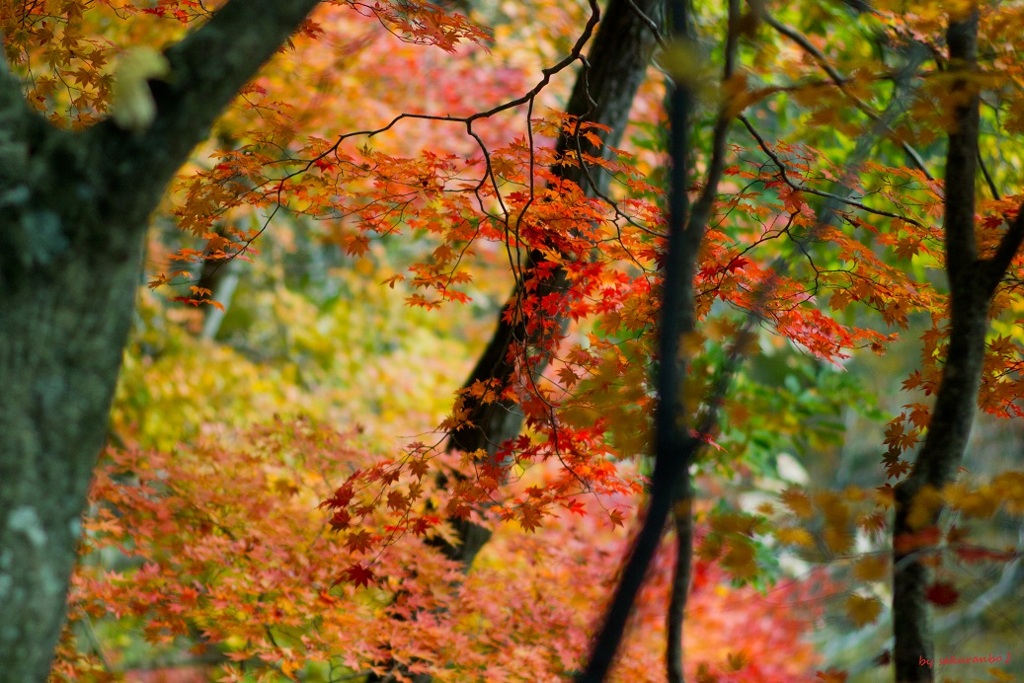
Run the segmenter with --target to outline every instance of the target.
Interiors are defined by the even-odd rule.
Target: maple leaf
[[[523,529],[529,532],[536,531],[541,525],[544,514],[543,509],[529,505],[525,505],[521,507],[517,518]]]
[[[346,510],[340,509],[330,518],[329,523],[333,531],[340,531],[348,528],[351,522],[351,514]]]
[[[726,268],[727,272],[734,273],[743,269],[750,264],[750,261],[744,257],[734,257],[729,263]]]
[[[345,237],[343,242],[346,253],[352,256],[361,256],[365,254],[369,251],[369,238],[362,234],[352,234]]]
[[[413,457],[407,464],[408,469],[411,475],[421,480],[429,471],[429,462],[424,458]]]
[[[730,670],[736,673],[746,667],[749,662],[748,658],[744,652],[740,651],[741,652],[730,652],[727,656],[727,663]]]
[[[585,505],[580,501],[576,499],[572,499],[564,504],[567,510],[582,517],[587,516],[587,511]]]
[[[903,383],[903,389],[907,391],[911,391],[921,386],[925,382],[920,371],[921,370],[914,370],[910,375]]]
[[[352,583],[357,587],[367,587],[375,578],[374,573],[360,562],[352,565],[344,570],[343,575],[346,580]]]
[[[244,683],[249,680],[249,675],[241,669],[237,667],[228,665],[229,666],[222,666],[218,680],[222,683]],[[231,658],[231,653],[228,653],[227,657]],[[142,11],[151,11],[145,9]]]
[[[706,662],[700,662],[698,665],[695,678],[696,678],[697,683],[718,683],[719,679],[712,671],[708,663]]]
[[[810,518],[813,514],[813,510],[811,502],[808,496],[802,491],[794,487],[790,487],[779,494],[781,503],[788,508],[798,517],[805,519]]]
[[[775,536],[780,543],[800,546],[809,548],[814,547],[815,544],[813,536],[806,529],[789,527],[776,529]]]
[[[909,259],[918,253],[921,245],[919,240],[907,237],[909,238],[900,238],[896,243],[895,252],[898,257],[902,259]]]
[[[928,586],[925,592],[925,596],[928,601],[940,607],[949,607],[955,604],[959,599],[959,593],[952,584],[947,582],[937,581]]]
[[[387,500],[387,508],[394,510],[403,510],[407,508],[409,504],[409,500],[405,495],[398,491],[393,490],[388,493]]]
[[[428,531],[429,531],[440,523],[440,519],[435,516],[418,517],[413,523],[411,528],[415,536],[425,536]]]
[[[727,545],[728,549],[722,560],[722,564],[730,573],[734,577],[738,579],[750,579],[757,575],[758,571],[754,546],[747,538],[732,537]]]
[[[915,494],[910,503],[907,519],[908,528],[913,530],[922,529],[933,524],[945,501],[941,492],[930,486],[925,486]]]
[[[887,556],[877,555],[870,555],[865,557],[858,559],[854,565],[853,570],[854,577],[861,581],[880,581],[886,578],[889,564]]]
[[[851,594],[845,602],[845,609],[846,613],[856,627],[860,628],[874,622],[878,617],[882,610],[882,605],[878,598],[874,596],[865,597],[857,594]]]
[[[354,489],[350,481],[337,489],[333,495],[328,499],[321,503],[321,507],[336,508],[338,509],[347,507],[354,495]],[[359,472],[352,474],[352,478],[358,477]]]
[[[906,414],[901,414],[897,419],[889,423],[885,431],[884,443],[892,447],[901,452],[909,449],[917,443],[919,436],[913,431],[907,432],[903,422],[906,418]]]
[[[374,541],[374,536],[365,530],[359,530],[348,533],[345,542],[345,546],[353,552],[362,554],[372,549]]]

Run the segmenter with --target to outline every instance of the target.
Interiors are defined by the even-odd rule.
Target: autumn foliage
[[[111,440],[96,475],[54,680],[143,680],[143,663],[160,662],[224,680],[340,680],[342,676],[432,674],[437,680],[540,681],[565,679],[580,669],[642,504],[647,479],[665,232],[663,91],[654,77],[640,92],[622,149],[604,146],[608,127],[561,113],[596,6],[538,1],[453,8],[424,2],[325,2],[255,80],[248,84],[170,187],[151,230],[147,280],[114,411]],[[692,67],[706,106],[696,118],[694,197],[712,160],[702,137],[718,110],[737,118],[694,279],[699,332],[682,341],[691,369],[686,389],[690,418],[716,413],[699,460],[698,544],[686,626],[688,671],[698,682],[838,680],[810,641],[827,617],[853,631],[874,624],[886,611],[893,485],[907,475],[927,428],[947,357],[949,327],[939,143],[949,131],[949,81],[942,27],[969,3],[873,3],[876,11],[855,15],[842,3],[766,3],[742,13],[742,70],[725,82],[699,70],[686,50],[662,55],[662,68]],[[27,101],[62,127],[83,130],[116,111],[117,64],[132,46],[167,47],[218,9],[221,2],[40,0],[0,6],[7,60],[25,77]],[[1024,475],[1016,471],[972,473],[967,468],[947,487],[916,497],[917,534],[895,540],[904,551],[921,550],[938,573],[924,594],[935,608],[954,608],[962,598],[956,570],[1020,562],[1019,550],[984,525],[1024,515]],[[981,152],[988,165],[976,216],[980,258],[993,257],[1024,198],[1019,185],[1023,6],[1004,2],[981,9],[984,61],[971,85],[993,101]],[[810,457],[825,449],[836,428],[815,423],[868,395],[843,369],[916,336],[921,349],[896,405],[870,398],[880,436],[871,472],[839,490],[784,479],[776,457],[801,445]],[[1024,264],[1017,256],[993,296],[978,405],[988,415],[1020,419]],[[663,681],[664,610],[673,559],[659,553],[617,666],[616,681]],[[445,436],[466,425],[469,403],[515,405],[526,429],[491,453],[449,451]],[[508,351],[514,377],[460,386],[511,287],[519,292],[503,314],[526,335]],[[466,518],[496,530],[470,572],[436,552],[436,540],[458,543],[452,521]],[[244,263],[252,281],[228,302],[199,278]],[[723,366],[737,355],[761,362],[718,395]],[[729,27],[716,7],[697,10],[698,31],[712,41]],[[614,179],[606,194],[564,179],[564,167]],[[215,307],[228,315],[212,339],[200,331]],[[737,350],[734,342],[754,318],[754,342]],[[757,506],[739,501],[744,486],[763,494]],[[766,375],[783,365],[790,384]],[[706,47],[706,62],[721,60],[720,48]]]
[[[464,583],[458,565],[440,558],[419,540],[388,527],[378,536],[365,531],[348,535],[343,548],[331,533],[328,515],[312,512],[337,478],[373,457],[357,446],[358,434],[341,434],[307,421],[273,424],[244,433],[209,433],[172,453],[134,449],[110,452],[93,491],[99,503],[88,524],[88,557],[117,556],[116,565],[87,561],[76,575],[70,614],[72,625],[90,622],[140,629],[153,658],[192,642],[193,653],[220,652],[222,680],[242,680],[242,670],[269,680],[303,674],[330,678],[327,671],[366,671],[391,659],[407,665],[410,672],[431,671],[444,679],[555,680],[581,665],[591,624],[598,615],[626,538],[622,530],[601,522],[601,510],[595,505],[546,520],[534,534],[508,523]],[[823,595],[787,582],[766,594],[723,587],[726,576],[714,562],[700,562],[694,584],[693,627],[707,633],[692,650],[696,667],[721,675],[720,680],[797,680],[816,661],[811,647],[794,639],[815,620]],[[621,680],[659,680],[657,638],[633,638],[618,675]],[[71,680],[116,678],[103,668],[130,668],[130,663],[74,653],[71,643],[55,675]],[[662,630],[660,608],[670,567],[662,557],[635,625],[639,634]],[[808,608],[791,611],[802,600]]]

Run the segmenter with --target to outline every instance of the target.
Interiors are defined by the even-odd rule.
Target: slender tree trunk
[[[654,434],[655,462],[642,522],[599,630],[591,646],[586,668],[575,680],[579,683],[601,683],[607,676],[625,632],[628,617],[662,537],[666,522],[674,506],[678,507],[680,525],[689,525],[690,502],[693,493],[687,470],[698,447],[696,440],[690,433],[682,399],[687,363],[681,358],[680,345],[683,336],[695,329],[696,316],[693,284],[699,245],[703,237],[704,225],[693,222],[688,198],[691,113],[694,105],[689,74],[673,74],[667,105],[670,120],[669,151],[670,158],[668,236],[663,271],[661,315],[659,334],[659,360],[656,380],[659,398],[655,417]],[[680,580],[674,588],[670,609],[682,614],[689,585],[690,546],[677,546],[677,561],[682,563]],[[667,650],[666,670],[670,679],[681,680],[682,620],[670,619],[669,638],[678,639],[678,645]],[[673,37],[678,40],[688,39],[689,0],[671,0],[670,5]]]
[[[664,0],[610,0],[587,57],[589,67],[581,70],[565,112],[584,121],[601,124],[611,129],[604,137],[605,146],[617,146],[624,132],[636,92],[645,79],[657,38],[650,24],[660,25]],[[516,380],[516,348],[544,346],[545,338],[527,333],[525,319],[505,314],[516,309],[523,296],[539,298],[564,291],[566,284],[564,269],[558,268],[533,291],[527,292],[523,284],[545,259],[538,251],[529,254],[523,275],[501,312],[494,334],[464,385],[468,387],[479,381],[505,387]],[[493,458],[502,444],[520,434],[524,418],[518,404],[510,401],[485,402],[465,396],[461,407],[467,411],[467,425],[451,432],[448,447],[466,452],[482,450]],[[466,571],[491,535],[487,529],[467,520],[449,519],[458,532],[460,543],[453,545],[441,542],[439,546],[446,556],[462,563]],[[610,178],[606,172],[592,166],[558,166],[561,178],[576,182],[590,198],[606,192]],[[607,152],[593,148],[585,139],[562,137],[556,150],[561,154],[581,148],[584,153],[599,155]],[[529,369],[535,376],[543,373],[547,359]],[[563,330],[566,319],[557,320],[556,329]]]
[[[916,499],[924,490],[937,491],[951,481],[965,451],[975,412],[984,359],[988,309],[993,294],[1020,245],[1024,231],[1024,211],[1020,212],[990,259],[979,259],[975,235],[975,182],[978,153],[979,100],[975,85],[964,77],[954,81],[950,99],[955,102],[954,128],[950,131],[945,176],[945,212],[944,221],[946,264],[949,288],[950,334],[943,373],[925,440],[909,476],[895,487],[893,619],[895,671],[897,683],[921,683],[935,680],[936,669],[925,595],[929,575],[921,555],[931,549],[917,540],[921,531],[937,525],[939,510],[932,509],[922,524],[913,512]],[[950,22],[947,34],[951,71],[967,75],[976,69],[978,20],[976,9],[968,17]]]
[[[0,57],[0,683],[44,683],[64,620],[66,595],[75,558],[89,483],[107,429],[108,413],[133,312],[142,261],[142,244],[148,217],[161,198],[167,183],[236,92],[291,34],[318,1],[232,0],[199,30],[167,52],[173,76],[167,83],[152,85],[158,112],[145,130],[124,131],[107,121],[79,134],[57,130],[25,105],[18,82]]]
[[[624,132],[636,92],[645,79],[650,59],[657,41],[651,26],[660,24],[664,0],[610,0],[588,53],[587,64],[577,79],[566,110],[569,115],[611,128],[603,139],[605,146],[617,146]],[[538,250],[528,254],[521,277],[498,317],[497,326],[483,353],[463,386],[467,388],[478,382],[505,388],[517,380],[516,349],[544,346],[546,333],[529,334],[523,317],[505,314],[517,311],[521,297],[529,296],[539,298],[562,292],[567,284],[565,271],[558,267],[535,289],[527,291],[525,283],[545,258]],[[525,419],[517,403],[509,401],[481,401],[464,394],[460,407],[466,411],[466,425],[450,432],[447,448],[467,452],[481,450],[494,460],[503,443],[519,435]],[[467,519],[450,517],[447,522],[456,530],[457,542],[453,544],[439,538],[429,542],[448,558],[461,564],[464,572],[468,572],[475,558],[491,537],[490,529]],[[575,181],[590,198],[606,191],[610,180],[606,172],[596,167],[582,165],[578,167],[560,166],[556,169],[562,179]],[[597,156],[606,153],[582,138],[562,137],[556,150],[560,154],[575,150]],[[538,377],[546,365],[546,359],[530,368],[529,372]],[[392,681],[395,677],[370,674],[367,681]],[[414,683],[428,683],[432,677],[426,674],[413,677]],[[554,327],[563,331],[566,320],[560,318]],[[442,488],[449,483],[443,475],[439,482]]]

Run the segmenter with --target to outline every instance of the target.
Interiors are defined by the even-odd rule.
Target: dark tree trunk
[[[134,308],[146,223],[172,176],[236,92],[283,43],[318,1],[233,0],[202,28],[167,52],[173,76],[167,83],[153,84],[158,116],[145,131],[125,132],[108,121],[79,134],[56,130],[23,103],[20,84],[0,60],[0,683],[41,683],[46,680],[65,615],[66,593],[74,563],[89,482],[107,430],[108,413]]]
[[[636,92],[644,79],[657,40],[649,22],[661,25],[664,0],[610,0],[588,54],[589,67],[581,70],[565,112],[582,120],[607,126],[612,130],[603,137],[606,146],[617,146],[624,132]],[[514,358],[509,356],[517,348],[543,346],[544,339],[527,334],[525,321],[509,322],[506,313],[515,310],[522,296],[539,298],[563,291],[566,285],[564,269],[558,268],[533,291],[528,294],[522,284],[545,258],[538,252],[530,253],[522,278],[498,317],[497,327],[483,354],[463,386],[468,387],[479,381],[505,386],[514,381],[516,374]],[[451,432],[448,448],[469,452],[481,450],[493,457],[503,443],[518,436],[523,426],[523,415],[518,405],[510,401],[484,402],[466,396],[463,403],[469,425]],[[443,542],[438,545],[446,556],[462,563],[467,570],[490,536],[489,530],[467,520],[451,519],[461,542],[454,546]],[[557,170],[563,179],[575,182],[592,198],[606,191],[610,178],[604,170],[592,167],[560,166]],[[593,155],[603,154],[584,139],[563,137],[556,150],[561,154],[578,149]],[[529,368],[534,375],[542,374],[546,360]],[[558,321],[557,328],[564,329],[565,319]]]
[[[610,0],[588,54],[589,68],[581,69],[565,112],[582,120],[607,126],[612,130],[604,136],[604,145],[617,147],[624,132],[636,92],[645,79],[650,59],[657,41],[650,23],[660,24],[664,0]],[[516,380],[515,348],[544,346],[544,338],[526,333],[526,320],[511,323],[507,312],[516,310],[521,297],[530,296],[539,298],[563,291],[566,285],[565,272],[559,267],[535,289],[527,293],[524,284],[544,258],[538,251],[528,254],[522,277],[498,317],[496,330],[463,387],[470,387],[478,381],[503,387]],[[467,395],[461,400],[468,424],[450,433],[447,447],[465,452],[482,450],[493,460],[503,443],[519,435],[525,418],[516,403],[505,401],[483,402]],[[454,545],[439,538],[430,542],[449,559],[460,563],[467,573],[477,555],[492,536],[489,529],[467,519],[451,517],[448,522],[455,529],[458,540]],[[606,172],[599,168],[558,166],[560,178],[576,182],[590,198],[605,192],[610,180]],[[583,138],[562,137],[556,151],[561,154],[575,150],[594,155],[604,154]],[[536,376],[543,372],[546,360],[528,369]],[[429,683],[431,676],[414,676],[414,683]],[[390,681],[392,677],[378,677],[371,674],[368,681]],[[564,330],[565,320],[558,320],[555,328]],[[441,486],[448,483],[442,476]]]
[[[80,533],[80,518],[96,457],[104,442],[110,402],[133,309],[141,259],[140,232],[106,222],[103,227],[124,230],[113,243],[89,251],[80,241],[66,242],[58,234],[46,237],[44,262],[20,262],[21,252],[5,253],[0,296],[0,541],[0,680],[16,683],[46,680],[54,647],[63,622],[65,598]],[[38,220],[65,222],[63,215],[43,209],[44,195],[32,195],[32,210],[13,220],[6,211],[1,219],[5,231],[27,234],[38,229]],[[87,219],[78,217],[80,227]]]
[[[915,542],[915,535],[938,522],[939,510],[934,510],[924,525],[911,525],[910,514],[915,498],[924,490],[938,491],[951,481],[965,451],[974,417],[984,358],[988,308],[994,292],[1024,237],[1024,209],[1018,214],[991,259],[979,259],[975,235],[975,181],[978,153],[979,99],[966,79],[955,80],[950,99],[959,102],[955,110],[955,126],[949,136],[945,181],[945,209],[944,224],[947,278],[949,285],[950,336],[943,374],[930,420],[928,432],[909,476],[895,487],[893,627],[896,679],[898,683],[917,683],[934,681],[936,671],[925,594],[929,575],[920,553],[929,549]],[[970,17],[950,23],[947,35],[951,70],[966,73],[976,70],[978,18],[976,10]]]

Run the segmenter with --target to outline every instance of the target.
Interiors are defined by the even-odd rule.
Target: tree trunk
[[[120,247],[79,253],[77,244],[62,245],[55,236],[44,247],[73,251],[64,257],[54,254],[50,262],[25,269],[11,268],[12,252],[4,256],[0,311],[0,470],[0,681],[19,683],[46,680],[52,655],[63,622],[65,598],[81,528],[80,518],[96,457],[103,445],[111,399],[132,314],[141,261],[140,234],[138,230],[123,232]],[[3,216],[4,229],[25,234],[38,230],[39,221],[61,221],[58,214],[39,209],[12,221],[8,215]]]
[[[979,260],[975,235],[975,181],[978,153],[979,99],[973,85],[965,77],[954,81],[950,99],[955,102],[954,127],[949,136],[945,181],[945,208],[944,225],[947,275],[949,284],[950,334],[943,373],[926,437],[909,476],[895,487],[893,621],[895,670],[897,683],[918,683],[934,681],[936,670],[925,595],[929,574],[920,554],[931,549],[915,539],[918,533],[937,524],[940,510],[932,509],[924,523],[913,524],[911,515],[916,497],[924,491],[939,491],[951,481],[964,454],[976,410],[977,395],[982,376],[988,308],[994,292],[1019,247],[1024,233],[1024,210],[1020,211],[991,258]],[[976,69],[978,20],[976,9],[965,19],[950,22],[947,37],[951,71],[971,72]]]
[[[644,81],[657,39],[649,22],[660,26],[664,0],[610,0],[588,55],[588,64],[576,81],[566,112],[585,121],[604,125],[612,129],[604,137],[605,146],[617,146],[621,140],[637,90]],[[516,380],[515,348],[543,346],[545,340],[527,333],[525,320],[505,313],[516,310],[523,296],[540,298],[563,291],[566,285],[564,269],[557,268],[535,290],[528,293],[523,284],[545,259],[538,251],[529,254],[523,276],[499,315],[496,329],[483,354],[463,386],[469,387],[479,381],[505,387]],[[467,410],[467,425],[452,431],[447,447],[465,452],[481,450],[493,457],[503,443],[518,436],[522,428],[524,417],[518,404],[510,401],[485,402],[465,396],[462,407]],[[467,520],[450,519],[461,541],[455,546],[440,541],[439,547],[446,556],[462,563],[466,571],[491,535],[487,529]],[[561,178],[576,182],[590,198],[606,192],[610,179],[606,172],[595,167],[558,166]],[[580,147],[585,154],[604,154],[584,139],[563,137],[558,144],[558,153],[563,154]],[[536,376],[544,371],[546,360],[528,369]],[[560,318],[556,327],[563,330],[566,319]]]
[[[19,83],[0,58],[0,482],[0,683],[41,683],[46,680],[65,615],[65,603],[92,472],[105,437],[110,406],[140,282],[143,239],[148,218],[172,176],[236,92],[292,33],[318,0],[281,3],[277,0],[233,0],[197,31],[167,52],[173,75],[167,83],[151,84],[158,112],[145,130],[123,131],[108,120],[80,134],[57,130],[24,104]]]
[[[588,54],[588,66],[577,79],[565,113],[585,121],[601,124],[612,128],[604,137],[604,145],[617,147],[624,132],[636,92],[645,79],[656,38],[649,22],[660,24],[664,0],[610,0]],[[493,335],[464,385],[467,389],[478,381],[504,387],[516,381],[515,348],[543,346],[545,338],[527,333],[525,319],[505,314],[517,310],[521,296],[530,296],[539,298],[560,292],[566,287],[565,271],[558,267],[535,289],[528,293],[524,285],[538,265],[545,260],[539,251],[528,254],[523,274],[501,312]],[[467,411],[467,424],[450,432],[447,447],[465,452],[484,450],[493,460],[504,442],[516,437],[522,429],[524,417],[518,404],[510,401],[483,402],[467,395],[462,398],[462,408]],[[429,542],[449,559],[460,563],[466,573],[491,536],[490,529],[467,519],[450,517],[447,522],[455,529],[458,541],[453,544],[435,538]],[[575,181],[590,198],[605,192],[610,180],[606,172],[598,168],[560,166],[556,169],[562,179]],[[578,149],[593,155],[605,154],[582,138],[562,137],[556,151],[561,154]],[[546,360],[528,369],[535,377],[544,371]],[[427,683],[432,679],[428,674],[413,677],[414,683]],[[392,679],[370,674],[368,681],[387,681]],[[563,330],[566,320],[559,319],[555,328]],[[447,486],[447,480],[441,476],[440,485]]]

